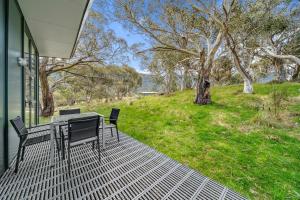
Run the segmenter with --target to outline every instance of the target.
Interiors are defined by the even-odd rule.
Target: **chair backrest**
[[[25,134],[28,134],[28,131],[21,117],[19,116],[18,116],[15,118],[10,120],[10,122],[14,128],[20,138],[21,136],[25,137],[28,136]]]
[[[109,119],[111,124],[117,124],[118,117],[120,112],[120,109],[116,108],[112,108],[111,115],[110,113],[110,118]]]
[[[76,114],[80,114],[80,109],[79,108],[77,109],[71,109],[59,110],[59,115],[63,115]]]
[[[91,117],[86,117],[68,120],[68,135],[70,143],[86,139],[93,137],[98,136],[99,132],[99,116],[95,116]]]

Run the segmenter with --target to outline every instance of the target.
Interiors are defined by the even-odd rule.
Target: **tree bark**
[[[203,49],[200,53],[200,65],[198,73],[198,75],[196,87],[196,97],[194,102],[195,104],[204,105],[209,104],[211,103],[210,86],[209,78],[212,62],[207,62],[206,58],[205,57],[205,53]],[[209,66],[206,67],[207,63]]]
[[[52,91],[50,89],[48,81],[48,77],[46,69],[46,66],[41,65],[40,67],[39,74],[40,83],[42,96],[42,104],[41,115],[45,117],[48,117],[53,115],[54,113],[54,100]]]
[[[196,97],[194,103],[197,104],[203,105],[208,104],[212,103],[211,102],[210,90],[210,86],[209,77],[207,73],[206,75],[202,72],[203,73],[199,73],[197,84],[196,93]]]
[[[251,80],[246,78],[244,78],[244,87],[243,92],[247,94],[249,94],[253,93],[253,85]]]
[[[220,30],[219,32],[216,39],[214,44],[207,50],[208,52],[206,57],[204,48],[200,53],[199,58],[200,64],[198,72],[198,77],[196,91],[196,97],[194,103],[202,105],[209,104],[211,103],[210,86],[210,82],[209,80],[213,63],[214,61],[214,57],[218,49],[221,44],[223,36],[223,34]]]
[[[273,62],[275,67],[276,73],[276,79],[278,82],[282,82],[286,81],[286,72],[283,65],[282,59],[276,58],[275,57],[273,58],[274,62]]]
[[[235,52],[235,48],[233,52],[232,52],[234,59],[234,60],[236,67],[238,70],[240,74],[243,78],[244,82],[244,86],[243,93],[249,94],[253,93],[253,81],[249,74],[246,71],[242,66],[239,58],[236,51]]]
[[[300,58],[297,57],[293,55],[279,55],[275,53],[274,53],[266,48],[261,48],[262,50],[270,56],[281,59],[286,59],[291,61],[297,64],[298,65],[300,65]]]
[[[300,65],[297,65],[295,70],[292,76],[292,80],[294,81],[298,80],[300,72]]]
[[[191,89],[192,88],[192,84],[191,77],[189,75],[188,71],[188,67],[186,66],[184,66],[184,89]]]
[[[226,41],[227,45],[231,51],[231,52],[233,56],[235,65],[240,74],[243,78],[244,82],[244,88],[243,92],[249,94],[253,93],[253,85],[252,87],[253,81],[251,77],[247,71],[246,71],[242,65],[239,57],[236,50],[236,46],[235,42],[230,34],[227,31]]]

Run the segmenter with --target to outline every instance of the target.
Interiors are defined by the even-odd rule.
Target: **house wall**
[[[16,155],[19,139],[9,120],[18,116],[22,116],[28,127],[37,123],[36,105],[31,106],[31,103],[25,104],[26,89],[32,88],[28,102],[38,102],[37,87],[36,88],[38,77],[33,75],[32,75],[38,69],[33,67],[37,66],[38,54],[30,33],[27,27],[22,13],[16,0],[0,0],[0,79],[0,175],[8,168]],[[24,47],[25,35],[27,35],[27,45],[30,45],[30,51],[26,53],[29,66],[20,66],[18,63],[18,58],[24,58],[25,54]],[[28,106],[34,109],[30,109],[33,117],[31,121],[25,116]],[[28,76],[33,78],[28,87],[25,85],[29,81]],[[25,72],[29,72],[25,80]],[[33,60],[34,65],[30,65]]]
[[[9,6],[8,13],[9,11],[8,20],[8,57],[7,64],[8,74],[7,91],[8,97],[7,95],[8,100],[7,104],[8,108],[8,119],[12,119],[18,116],[22,116],[22,90],[23,86],[22,79],[22,68],[18,64],[18,58],[22,56],[22,39],[23,31],[22,24],[22,16],[18,9],[16,1],[9,0]],[[19,139],[15,131],[10,123],[8,123],[8,154],[9,152],[8,162],[10,163],[13,159],[16,154],[17,150],[18,144]]]
[[[4,83],[5,77],[5,9],[4,0],[0,0],[0,174],[4,172],[5,167],[4,162],[5,158],[4,157],[4,120],[4,105],[5,81]]]

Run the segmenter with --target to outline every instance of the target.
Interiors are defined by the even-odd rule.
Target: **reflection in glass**
[[[31,87],[31,79],[30,60],[30,56],[29,39],[25,32],[24,37],[24,60],[25,58],[28,62],[28,66],[24,66],[24,74],[25,84],[24,82],[25,90],[25,123],[27,127],[30,127],[31,125]]]

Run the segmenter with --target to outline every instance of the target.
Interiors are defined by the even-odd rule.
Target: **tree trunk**
[[[184,66],[184,89],[191,89],[192,87],[192,83],[190,75],[189,77],[188,67],[186,66]]]
[[[197,91],[196,98],[194,103],[197,104],[203,105],[210,104],[211,102],[211,98],[209,88],[210,88],[210,84],[208,80],[206,80],[202,77],[199,81],[197,85]]]
[[[286,81],[286,72],[284,68],[282,60],[278,58],[274,58],[273,60],[275,61],[273,62],[275,67],[276,73],[276,80],[280,82],[282,82]]]
[[[53,115],[54,113],[54,103],[53,94],[51,90],[50,89],[48,81],[48,77],[45,66],[40,66],[39,74],[40,82],[42,97],[42,106],[41,115],[45,117],[48,117]]]
[[[226,40],[227,45],[230,49],[233,56],[235,65],[240,74],[243,78],[244,82],[244,88],[243,92],[249,94],[253,93],[253,88],[252,83],[253,81],[251,77],[248,72],[244,69],[242,65],[239,57],[236,51],[236,46],[235,42],[232,37],[229,33],[227,33]]]
[[[247,94],[249,94],[253,93],[252,78],[250,76],[242,66],[239,58],[236,51],[235,50],[234,48],[232,51],[232,52],[234,59],[235,64],[240,74],[243,78],[244,82],[244,88],[243,92]]]
[[[244,88],[243,92],[249,94],[253,93],[253,90],[252,81],[246,78],[244,78]]]
[[[194,103],[202,105],[209,104],[211,103],[210,88],[209,75],[202,70],[201,71],[198,76],[196,91],[196,97]]]
[[[295,70],[292,76],[292,80],[294,81],[298,80],[300,72],[300,65],[297,65]]]
[[[206,58],[205,54],[205,50],[203,48],[201,51],[199,57],[200,64],[198,72],[198,76],[196,90],[196,97],[194,103],[202,105],[209,104],[211,103],[210,88],[210,84],[209,80],[213,63],[214,61],[214,57],[218,49],[221,44],[223,36],[223,33],[220,31],[218,34],[214,44],[213,43],[212,48],[208,48],[208,53]]]

